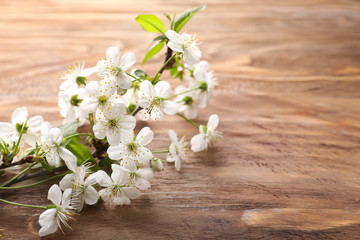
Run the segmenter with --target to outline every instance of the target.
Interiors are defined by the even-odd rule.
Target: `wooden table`
[[[210,61],[220,84],[209,107],[201,111],[197,121],[204,124],[211,113],[218,113],[221,120],[219,128],[225,135],[223,143],[204,153],[190,154],[191,162],[183,165],[182,172],[177,172],[171,164],[152,181],[152,187],[130,205],[107,210],[102,202],[95,207],[86,207],[71,225],[74,230],[65,229],[66,236],[59,231],[48,239],[256,239],[360,239],[360,18],[358,1],[295,0],[289,1],[267,0],[210,0],[206,10],[195,16],[187,26],[188,32],[197,32],[202,43],[203,58]],[[40,114],[55,125],[60,123],[56,98],[61,74],[68,65],[83,59],[91,66],[104,56],[107,46],[118,45],[123,52],[130,51],[136,53],[138,67],[154,35],[143,31],[134,20],[139,13],[154,13],[162,17],[162,13],[180,12],[203,3],[190,1],[75,1],[31,1],[9,0],[0,2],[0,121],[9,121],[12,111],[19,106],[27,106],[31,115]],[[0,233],[4,239],[37,239],[39,210],[0,204]],[[138,127],[148,125],[157,133],[152,147],[162,149],[168,145],[167,129],[172,128],[180,134],[191,136],[197,131],[178,117],[167,117],[163,122],[138,123]],[[41,186],[16,191],[1,191],[0,198],[23,203],[45,205],[50,203],[46,198],[48,189],[55,181]],[[164,57],[159,56],[144,66],[153,75]]]

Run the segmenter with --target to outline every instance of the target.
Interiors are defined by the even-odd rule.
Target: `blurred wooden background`
[[[104,56],[107,48],[114,45],[119,46],[122,52],[130,51],[136,54],[138,68],[154,34],[142,30],[134,20],[141,13],[154,13],[166,21],[162,13],[178,13],[207,2],[208,7],[189,22],[186,28],[187,32],[196,32],[202,42],[203,59],[210,61],[220,84],[209,107],[201,111],[198,120],[204,124],[211,113],[219,113],[221,121],[219,128],[225,135],[223,143],[205,153],[191,154],[191,164],[184,164],[180,174],[170,165],[152,181],[152,187],[130,205],[107,210],[102,203],[95,207],[86,207],[71,225],[74,230],[65,229],[66,236],[59,232],[47,238],[52,239],[206,239],[360,239],[360,11],[360,1],[316,0],[276,0],[142,1],[89,1],[1,0],[0,5],[0,121],[9,121],[13,110],[21,106],[27,106],[31,115],[41,114],[53,124],[60,124],[56,98],[61,76],[67,66],[82,60],[91,66]],[[0,235],[5,239],[37,239],[39,210],[0,204]],[[172,128],[180,134],[194,135],[197,131],[179,118],[169,116],[162,122],[139,123],[139,126],[149,125],[157,133],[153,146],[161,150],[168,145],[167,129]],[[47,190],[55,181],[45,185],[17,191],[1,191],[0,198],[22,203],[48,205]],[[155,73],[164,57],[159,56],[144,66],[148,72]]]

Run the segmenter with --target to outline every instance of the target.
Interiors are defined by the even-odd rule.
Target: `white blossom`
[[[175,167],[177,171],[180,171],[181,167],[181,159],[185,160],[183,161],[188,161],[188,159],[186,155],[186,152],[187,148],[186,147],[188,143],[189,142],[185,141],[185,137],[182,137],[180,141],[178,141],[177,135],[173,130],[169,130],[168,132],[170,140],[171,140],[171,144],[169,148],[169,152],[167,156],[167,161],[170,162],[175,162]]]
[[[83,100],[80,105],[80,108],[86,113],[96,113],[99,108],[100,113],[105,109],[106,109],[112,106],[112,104],[118,103],[120,101],[115,93],[116,91],[116,87],[112,85],[109,81],[105,80],[100,82],[92,81],[86,85],[85,90],[85,96]]]
[[[216,80],[213,75],[213,71],[208,71],[210,66],[208,62],[206,61],[200,61],[195,67],[193,74],[195,79],[200,86],[201,90],[202,90],[200,96],[205,98],[205,106],[209,103],[211,95],[212,95],[213,89],[217,84]]]
[[[106,79],[110,79],[110,80],[115,82],[120,88],[124,89],[128,89],[132,83],[132,79],[127,75],[126,71],[135,63],[136,59],[134,54],[130,52],[125,54],[120,58],[120,51],[118,47],[109,47],[106,53],[106,60],[104,59],[99,61],[96,66],[96,72],[101,76]]]
[[[171,87],[169,83],[165,81],[161,81],[156,84],[155,88],[147,79],[140,84],[139,104],[143,109],[139,111],[139,115],[142,120],[148,120],[150,115],[152,120],[163,120],[163,112],[169,115],[173,115],[177,113],[180,106],[179,104],[173,101],[165,100],[169,96],[171,92]]]
[[[200,96],[200,90],[193,90],[195,91],[187,92],[189,93],[179,95],[176,100],[177,102],[181,102],[181,106],[179,109],[180,112],[184,112],[185,117],[190,118],[188,119],[193,119],[197,116],[199,107],[200,108],[204,108],[206,105],[205,99],[204,98]],[[183,85],[179,85],[175,90],[176,93],[179,93],[184,92],[191,89],[192,88],[187,88]]]
[[[83,60],[82,64],[74,65],[73,66],[68,68],[68,72],[63,76],[60,79],[66,80],[60,85],[60,90],[66,90],[76,88],[78,87],[78,83],[81,78],[84,78],[91,75],[94,71],[94,70],[95,69],[91,68],[84,69],[85,65],[84,61]]]
[[[189,65],[189,66],[193,66],[195,64],[200,61],[201,56],[201,52],[198,46],[201,43],[198,43],[196,39],[192,36],[186,33],[179,34],[172,30],[168,30],[165,34],[168,39],[170,40],[168,43],[168,47],[174,51],[178,52],[183,53],[185,63]]]
[[[52,128],[50,123],[46,122],[41,125],[41,131],[42,137],[40,142],[41,148],[44,152],[46,159],[50,166],[56,167],[60,167],[60,160],[63,159],[68,169],[72,171],[75,171],[77,163],[77,159],[75,155],[67,149],[61,146],[63,138],[63,134],[59,128]]]
[[[72,219],[71,215],[73,215],[72,211],[73,209],[70,205],[71,193],[71,189],[66,189],[63,194],[58,185],[54,184],[48,191],[48,198],[54,205],[54,207],[48,209],[40,215],[39,219],[39,223],[41,227],[39,231],[40,238],[41,237],[54,233],[59,227],[62,231],[61,223],[70,228],[67,222],[68,220]]]
[[[152,169],[150,168],[139,168],[135,165],[133,165],[132,168],[127,168],[123,167],[123,169],[129,173],[129,184],[141,190],[147,190],[151,185],[149,181],[151,179],[154,177],[154,173]]]
[[[127,186],[128,182],[129,174],[120,166],[112,163],[112,173],[110,178],[107,173],[102,170],[100,170],[93,174],[96,180],[99,185],[106,188],[100,190],[99,193],[100,196],[106,204],[108,206],[111,208],[117,205],[130,205],[130,199],[134,199],[140,197],[140,191],[136,188]]]
[[[85,122],[87,113],[83,112],[81,108],[79,107],[81,102],[82,102],[85,95],[85,89],[83,88],[71,88],[64,91],[59,91],[58,96],[58,104],[60,108],[60,114],[65,118],[64,122],[69,122],[77,120],[79,121],[79,126],[82,126]]]
[[[217,128],[219,122],[219,118],[217,114],[212,114],[209,118],[207,126],[200,125],[199,128],[200,134],[194,136],[191,140],[191,150],[194,152],[198,152],[207,149],[209,145],[210,146],[212,142],[216,141],[220,138],[222,138],[222,133],[214,130]]]
[[[136,164],[144,165],[149,163],[149,161],[153,156],[152,152],[148,149],[144,147],[150,143],[153,139],[154,135],[153,131],[148,127],[144,127],[138,134],[135,139],[133,131],[122,134],[121,141],[117,146],[110,146],[107,151],[110,159],[117,160],[123,160],[124,166],[130,165],[134,166]]]
[[[102,139],[106,136],[108,141],[110,145],[117,145],[121,142],[121,137],[125,131],[130,131],[134,129],[136,124],[136,121],[134,117],[129,115],[125,115],[126,111],[126,107],[123,103],[114,104],[111,108],[106,108],[99,116],[93,128],[94,133],[97,138]]]
[[[0,137],[11,142],[17,142],[22,128],[24,129],[23,132],[22,139],[31,146],[35,146],[36,141],[40,138],[39,134],[37,132],[41,129],[41,125],[44,121],[42,117],[38,115],[31,118],[27,120],[28,113],[27,108],[23,107],[22,108],[18,108],[13,112],[12,116],[11,123],[4,122],[0,122]]]
[[[90,164],[82,164],[81,166],[77,166],[74,172],[66,175],[63,178],[59,183],[60,188],[63,190],[70,188],[72,189],[72,195],[71,193],[73,206],[79,213],[82,210],[84,202],[89,205],[93,205],[97,202],[98,198],[98,194],[96,190],[93,186],[97,182],[93,175],[88,176],[90,173]]]

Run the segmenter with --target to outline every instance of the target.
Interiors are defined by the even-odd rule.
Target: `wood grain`
[[[152,187],[130,205],[109,210],[101,203],[94,207],[86,207],[71,225],[74,231],[65,228],[65,236],[60,231],[47,239],[117,239],[121,238],[140,239],[360,239],[360,61],[360,5],[358,1],[314,0],[303,1],[257,0],[209,0],[207,9],[195,16],[187,26],[187,32],[197,32],[202,43],[203,57],[211,63],[220,84],[209,107],[201,111],[197,121],[204,124],[211,113],[219,113],[221,121],[219,128],[225,135],[223,143],[204,153],[190,154],[191,162],[178,173],[171,164],[152,181]],[[27,106],[31,115],[41,114],[54,124],[60,123],[56,99],[61,74],[66,66],[83,59],[91,67],[103,56],[108,46],[117,45],[123,51],[133,51],[138,59],[136,64],[138,68],[153,35],[142,30],[134,20],[137,14],[144,13],[158,14],[178,12],[204,3],[197,1],[84,1],[0,1],[0,121],[8,121],[14,108]],[[23,208],[0,204],[0,234],[5,239],[37,239],[39,210]],[[196,130],[174,115],[161,122],[138,123],[138,128],[148,125],[157,133],[152,148],[162,149],[168,145],[167,129],[171,128],[180,134],[191,136],[196,134]],[[55,182],[19,191],[1,191],[1,198],[23,203],[47,205],[47,189]],[[147,71],[154,74],[163,58],[159,56],[144,66]]]

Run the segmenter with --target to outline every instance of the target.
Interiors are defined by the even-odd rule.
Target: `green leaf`
[[[59,127],[62,133],[64,138],[75,134],[77,133],[77,129],[79,125],[79,122],[77,121],[71,121],[73,122],[68,122],[59,126],[58,125],[58,129]]]
[[[83,144],[79,143],[74,139],[67,144],[66,148],[69,150],[77,157],[78,165],[80,165],[84,162],[87,161],[92,162],[90,163],[94,166],[91,168],[93,171],[97,171],[99,168],[99,167],[88,148],[86,148]]]
[[[161,40],[162,41],[167,39],[167,37],[165,35],[161,35],[157,37],[152,40],[153,41]]]
[[[143,15],[138,15],[136,18],[136,20],[139,24],[145,31],[152,32],[159,32],[165,34],[166,29],[164,24],[163,23],[157,16],[149,14],[141,14]]]
[[[174,27],[174,31],[179,32],[183,27],[198,11],[203,10],[206,6],[207,5],[203,5],[189,10],[188,10],[181,14],[177,20],[175,22]]]
[[[151,58],[156,54],[163,48],[164,44],[164,42],[162,41],[152,46],[147,53],[143,60],[142,65],[143,65]]]

